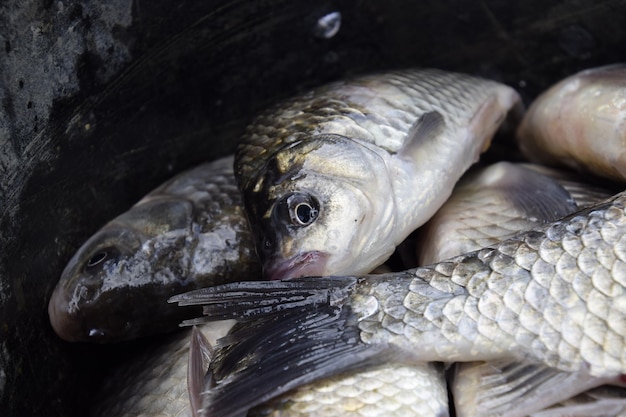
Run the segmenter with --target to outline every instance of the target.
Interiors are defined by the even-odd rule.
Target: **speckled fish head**
[[[244,192],[244,200],[251,222],[255,227],[255,240],[263,265],[264,277],[272,279],[286,279],[302,276],[328,275],[357,270],[362,257],[367,255],[367,248],[375,237],[371,235],[380,229],[380,225],[393,224],[394,209],[383,192],[391,187],[385,159],[368,146],[340,135],[324,134],[307,138],[279,149],[268,162],[250,186]],[[391,254],[381,254],[385,258]]]
[[[69,261],[51,297],[49,305],[49,313],[52,326],[60,337],[68,341],[107,342],[123,333],[132,337],[130,330],[134,325],[135,316],[144,310],[143,304],[155,301],[150,299],[135,299],[141,291],[129,291],[130,288],[155,286],[165,279],[180,279],[173,270],[176,264],[171,258],[179,251],[175,250],[188,233],[193,209],[188,201],[171,199],[155,199],[146,202],[123,214],[106,225],[86,242]],[[142,309],[133,309],[133,303],[141,303]],[[155,238],[166,235],[167,239]]]

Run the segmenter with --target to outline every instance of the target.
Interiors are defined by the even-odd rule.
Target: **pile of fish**
[[[385,72],[328,84],[276,105],[253,120],[232,161],[227,159],[184,173],[154,192],[91,238],[69,263],[49,305],[52,325],[64,340],[121,341],[157,331],[150,315],[162,314],[163,332],[182,316],[165,301],[188,307],[185,324],[199,327],[167,337],[172,340],[108,380],[92,415],[295,416],[357,415],[366,416],[626,416],[626,193],[617,193],[625,179],[626,66],[616,65],[580,72],[540,95],[525,114],[516,91],[502,84],[468,75],[428,69]],[[519,147],[529,161],[569,167],[595,176],[528,163],[475,164],[505,120],[516,126]],[[411,234],[418,243],[400,271],[372,274]],[[213,199],[214,182],[241,191],[242,200]],[[150,308],[135,314],[132,308],[135,297],[150,297]],[[146,296],[143,282],[158,290]]]

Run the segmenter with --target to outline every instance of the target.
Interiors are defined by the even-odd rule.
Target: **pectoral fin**
[[[457,365],[452,386],[452,391],[458,417],[480,416],[487,417],[503,416],[512,417],[523,417],[574,396],[579,393],[606,383],[606,379],[594,378],[582,373],[566,373],[545,366],[507,361],[502,361],[467,363]]]
[[[192,329],[189,353],[187,376],[187,382],[191,413],[193,417],[202,417],[202,393],[205,389],[207,381],[205,379],[212,358],[214,354],[213,349],[209,342],[200,330],[195,325]]]
[[[429,149],[432,142],[442,135],[445,130],[446,124],[443,116],[438,111],[433,111],[425,113],[416,121],[407,134],[407,138],[403,146],[398,153],[400,157],[418,161],[420,156],[424,154],[424,148]]]
[[[554,179],[520,165],[506,162],[500,162],[485,169],[481,177],[481,183],[495,188],[500,191],[503,199],[510,201],[510,206],[519,210],[526,218],[545,223],[556,220],[577,211],[578,207],[571,195]]]
[[[592,417],[623,416],[626,412],[626,389],[623,387],[605,385],[578,395],[559,404],[531,415],[533,417]]]

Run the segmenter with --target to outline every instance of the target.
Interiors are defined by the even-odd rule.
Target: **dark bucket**
[[[84,416],[105,370],[136,345],[98,346],[73,345],[60,341],[52,331],[47,319],[47,300],[68,258],[91,233],[172,174],[193,165],[232,152],[248,119],[270,102],[310,86],[350,74],[391,67],[430,66],[488,76],[516,87],[528,102],[554,81],[582,69],[626,60],[626,2],[622,0],[550,0],[294,1],[280,0],[250,1],[92,1],[6,0],[0,7],[0,173],[0,416]],[[333,11],[341,14],[340,28],[332,17]]]

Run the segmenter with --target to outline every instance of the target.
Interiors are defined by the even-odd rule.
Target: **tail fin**
[[[234,318],[241,321],[228,336],[218,341],[209,371],[212,385],[202,393],[204,413],[208,416],[242,416],[251,408],[301,385],[345,371],[379,363],[384,360],[383,346],[366,345],[361,341],[356,319],[349,305],[341,303],[351,294],[357,279],[349,277],[333,278],[310,278],[287,281],[275,281],[248,283],[236,283],[197,291],[175,297],[170,301],[182,304],[202,304],[211,320]]]

